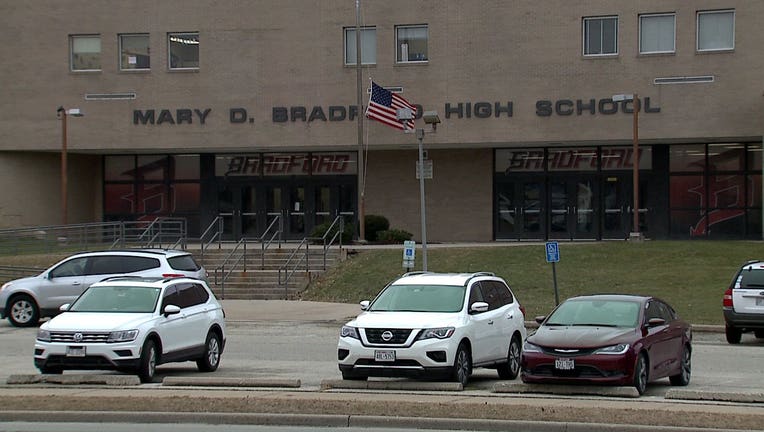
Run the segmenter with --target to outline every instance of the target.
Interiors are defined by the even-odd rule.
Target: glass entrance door
[[[223,219],[223,239],[231,241],[237,241],[243,237],[250,237],[257,236],[259,232],[258,225],[257,189],[255,185],[240,183],[227,183],[222,184],[218,192],[218,213]]]
[[[629,204],[631,197],[631,184],[621,176],[615,175],[605,175],[601,183],[603,204],[602,233],[602,239],[624,239],[628,238],[630,227],[630,210]]]
[[[550,195],[548,200],[550,208],[549,239],[597,239],[597,219],[598,215],[597,190],[596,183],[593,176],[579,176],[575,177],[560,177],[550,180]]]
[[[495,204],[496,212],[495,222],[496,226],[496,238],[508,240],[536,239],[544,239],[546,234],[544,220],[546,212],[544,206],[544,180],[532,178],[519,178],[511,181],[504,181],[497,183],[496,200]]]

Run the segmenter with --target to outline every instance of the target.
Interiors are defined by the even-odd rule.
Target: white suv
[[[92,285],[71,304],[62,306],[62,313],[40,326],[35,343],[34,364],[42,373],[57,374],[70,369],[107,369],[137,373],[142,382],[152,382],[157,364],[195,360],[200,371],[213,371],[217,369],[226,341],[223,309],[204,281],[187,277],[165,278],[115,277]]]
[[[66,303],[70,303],[90,285],[109,277],[120,275],[130,275],[148,277],[163,277],[188,276],[206,280],[207,276],[206,270],[196,263],[192,255],[185,251],[160,249],[130,249],[80,253],[68,257],[38,275],[15,280],[5,283],[0,290],[0,319],[7,317],[11,324],[18,327],[27,327],[37,325],[39,318],[58,315],[60,306]]]
[[[386,286],[371,303],[367,301],[360,302],[363,313],[341,328],[338,346],[339,368],[344,379],[365,379],[371,376],[394,377],[435,377],[449,379],[466,385],[474,367],[496,368],[501,379],[513,379],[518,375],[521,349],[526,335],[523,309],[504,280],[490,273],[450,274],[416,272],[406,274]]]

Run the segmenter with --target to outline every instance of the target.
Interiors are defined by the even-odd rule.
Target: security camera
[[[437,111],[425,111],[422,116],[423,119],[426,124],[430,124],[435,125],[441,122],[439,117]]]

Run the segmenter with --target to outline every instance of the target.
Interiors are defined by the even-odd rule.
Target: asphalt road
[[[341,378],[336,361],[336,344],[341,321],[255,320],[251,321],[229,321],[227,346],[218,371],[206,376],[244,378],[300,380],[303,390],[319,389],[323,380],[336,380]],[[721,333],[695,332],[692,377],[689,389],[751,393],[761,393],[761,373],[764,362],[764,340],[757,340],[750,334],[745,334],[741,345],[728,345]],[[8,377],[15,374],[38,374],[31,357],[37,328],[13,328],[5,320],[0,323],[0,349],[3,366],[0,370],[0,383],[5,383]],[[165,377],[200,376],[193,362],[159,366],[156,381],[160,381]],[[490,390],[498,381],[496,371],[476,369],[473,378],[464,391]],[[671,387],[666,378],[650,385],[644,397],[662,399]]]

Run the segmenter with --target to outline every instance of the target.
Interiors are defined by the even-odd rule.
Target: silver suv
[[[723,310],[725,321],[726,339],[731,345],[740,343],[743,332],[753,331],[756,338],[764,338],[764,261],[750,261],[742,266],[736,273],[730,285],[725,292],[723,298]]]
[[[186,251],[158,249],[135,249],[133,250],[116,250],[80,253],[71,256],[55,264],[39,275],[13,280],[4,284],[0,290],[0,319],[7,317],[13,326],[26,327],[37,325],[41,317],[55,316],[60,312],[58,307],[71,302],[92,284],[109,277],[124,275],[148,277],[176,277],[185,276],[207,280],[207,271],[195,262],[192,255]]]

